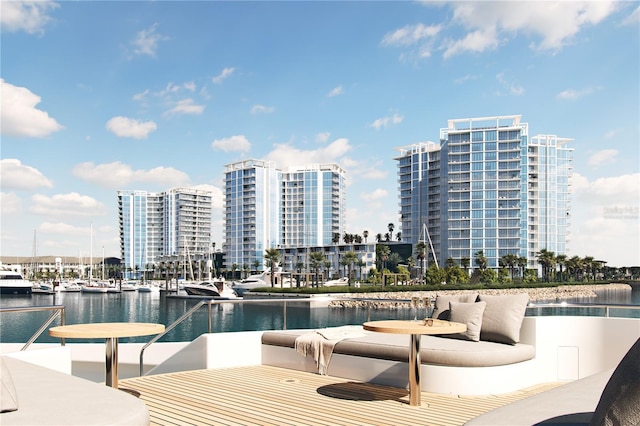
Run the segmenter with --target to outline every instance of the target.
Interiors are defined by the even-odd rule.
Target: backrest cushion
[[[523,293],[511,295],[479,295],[478,300],[486,302],[486,307],[484,311],[482,322],[480,340],[499,342],[497,343],[515,344],[519,342],[520,334],[520,330],[529,299],[528,294]]]
[[[431,316],[433,318],[444,320],[450,320],[450,312],[449,310],[450,306],[450,302],[456,302],[471,303],[476,301],[478,294],[476,293],[464,293],[466,294],[444,295],[437,295],[435,302],[434,309]]]
[[[450,304],[450,321],[460,323],[466,324],[467,328],[466,332],[447,335],[442,335],[445,337],[450,337],[465,340],[476,341],[476,342],[480,340],[480,333],[483,315],[486,306],[486,302],[478,302],[472,303],[456,302],[452,301]]]
[[[16,411],[18,408],[18,401],[16,392],[11,375],[3,357],[0,357],[0,412],[4,413],[5,412]]]
[[[640,425],[640,339],[638,339],[621,361],[613,373],[605,387],[590,423],[590,426],[618,425],[623,426]]]

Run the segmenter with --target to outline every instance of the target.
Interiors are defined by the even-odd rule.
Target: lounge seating
[[[112,388],[7,356],[2,356],[0,360],[3,369],[0,377],[2,384],[2,412],[0,416],[0,424],[6,425],[149,425],[150,421],[148,409],[141,400],[123,391]]]
[[[465,426],[507,426],[552,425],[588,425],[592,426],[609,425],[631,426],[640,424],[640,339],[638,339],[625,356],[615,370],[609,370],[583,378],[553,389],[504,406],[477,417],[466,423]]]
[[[523,318],[529,296],[523,295],[486,297],[477,304],[478,294],[437,297],[434,317],[467,323],[468,332],[454,337],[421,336],[421,344],[422,390],[435,393],[469,395],[492,393],[507,393],[530,385],[533,380],[530,365],[536,356],[535,341],[535,321]],[[406,387],[408,379],[409,336],[365,331],[364,337],[347,338],[336,343],[326,373],[333,376],[399,387]],[[315,364],[295,353],[295,339],[308,330],[269,331],[262,334],[262,364],[307,371],[319,371]],[[496,377],[508,377],[508,380],[495,380]],[[485,317],[487,326],[480,330]]]

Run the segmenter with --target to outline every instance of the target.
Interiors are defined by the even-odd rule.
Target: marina
[[[541,396],[571,381],[581,379],[615,366],[632,340],[640,337],[638,291],[608,293],[591,306],[577,303],[530,304],[521,335],[525,344],[535,344],[536,356],[513,373],[509,365],[492,367],[490,384],[481,369],[452,366],[445,370],[423,359],[419,404],[411,403],[406,384],[408,363],[355,356],[336,348],[327,375],[314,372],[312,360],[270,344],[265,338],[270,329],[301,333],[315,329],[339,329],[343,325],[393,318],[411,322],[417,313],[410,300],[396,299],[390,303],[407,303],[408,309],[329,308],[308,298],[297,300],[214,300],[210,302],[186,297],[174,297],[155,291],[151,293],[126,292],[111,294],[60,293],[55,295],[55,305],[65,305],[65,323],[70,324],[92,322],[145,322],[172,325],[177,318],[182,322],[166,335],[177,332],[171,339],[154,340],[122,337],[118,386],[136,395],[148,411],[149,421],[141,424],[254,425],[280,424],[325,425],[399,424],[462,425],[481,415],[511,403]],[[105,383],[104,339],[67,342],[66,346],[45,342],[49,338],[44,333],[32,347],[13,356],[37,363],[56,365],[64,371],[66,362],[59,360],[70,357],[71,374],[99,383]],[[580,355],[579,370],[556,357],[557,346],[582,348],[570,357]],[[34,306],[53,301],[54,295],[3,298],[3,309],[10,300],[16,307],[29,301]],[[23,322],[38,312],[3,312],[3,327],[9,315],[19,315]],[[3,330],[2,354],[18,350],[19,344],[5,343]],[[392,343],[385,335],[384,341],[407,350],[407,343],[403,338]],[[594,357],[593,348],[607,347],[606,357]],[[511,390],[492,391],[496,384],[516,387]],[[441,339],[423,335],[425,351],[434,343],[424,338]],[[631,315],[620,309],[619,302],[626,303]],[[15,336],[16,343],[24,343],[24,336]],[[28,325],[37,328],[42,318]],[[199,304],[210,309],[192,310]],[[390,384],[380,379],[390,374]],[[616,337],[612,330],[625,333]]]

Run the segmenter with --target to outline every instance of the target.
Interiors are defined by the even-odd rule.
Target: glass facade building
[[[273,162],[252,159],[226,165],[225,176],[225,232],[224,236],[227,268],[234,264],[240,268],[246,265],[253,269],[264,269],[264,252],[270,248],[319,246],[330,243],[334,233],[342,234],[344,230],[345,195],[345,171],[336,164],[323,164],[292,167],[286,170],[277,169]]]
[[[183,256],[189,254],[195,257],[201,257],[211,252],[212,192],[190,188],[177,188],[161,193],[151,193],[144,191],[133,191],[125,190],[117,192],[118,202],[121,258],[126,278],[138,278],[145,269],[167,258]]]
[[[442,266],[448,257],[460,264],[461,259],[468,258],[473,267],[475,254],[482,250],[490,268],[497,268],[501,257],[508,253],[527,258],[529,268],[537,267],[536,253],[542,249],[565,255],[568,235],[568,220],[570,211],[569,182],[573,149],[567,146],[569,139],[548,135],[528,136],[528,124],[521,122],[521,115],[450,120],[447,127],[440,130],[440,145],[430,142],[399,148],[398,167],[402,235],[413,244],[423,240],[429,247],[429,262],[439,262]]]

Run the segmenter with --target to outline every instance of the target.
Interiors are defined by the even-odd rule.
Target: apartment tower
[[[521,123],[521,115],[448,120],[448,127],[440,129],[440,143],[426,142],[399,148],[398,166],[401,226],[404,239],[414,244],[423,241],[428,247],[428,262],[438,262],[441,267],[449,257],[459,264],[462,258],[468,258],[473,268],[475,254],[481,250],[487,259],[489,268],[497,268],[501,257],[508,253],[527,258],[529,268],[537,267],[536,253],[543,249],[566,255],[570,209],[569,184],[573,149],[566,145],[572,140],[551,135],[539,135],[529,138],[527,123]]]
[[[162,260],[173,258],[185,258],[192,255],[194,259],[205,257],[211,250],[212,195],[210,191],[188,188],[178,188],[159,193],[126,190],[117,192],[118,202],[121,257],[126,277],[138,277],[140,272]]]
[[[331,244],[332,235],[344,233],[345,195],[345,171],[336,164],[315,164],[291,167],[283,170],[277,168],[274,162],[251,159],[226,165],[225,174],[225,247],[227,268],[234,264],[240,268],[246,266],[252,269],[264,269],[264,253],[268,248],[305,247]]]

